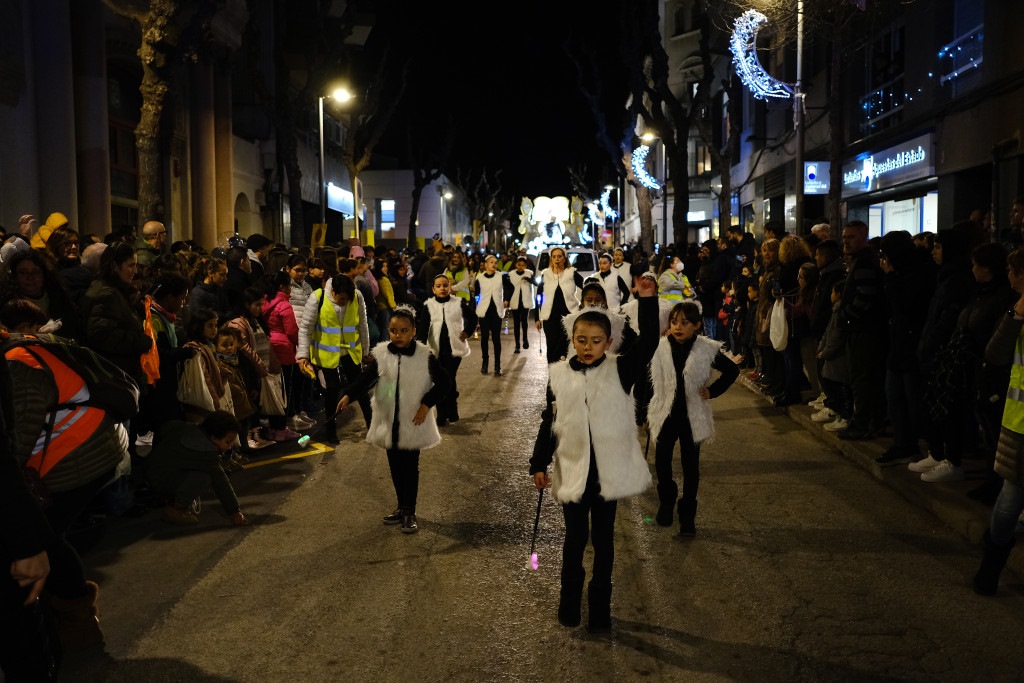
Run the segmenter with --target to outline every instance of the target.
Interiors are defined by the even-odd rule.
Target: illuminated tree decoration
[[[617,212],[612,208],[609,202],[611,189],[604,189],[601,196],[600,201],[601,208],[606,220],[615,220],[618,216]]]
[[[765,15],[755,10],[748,10],[737,18],[730,42],[730,50],[734,57],[734,63],[736,71],[742,81],[750,90],[756,99],[766,99],[770,97],[787,98],[792,97],[792,88],[769,75],[758,61],[756,54],[757,31],[769,21]]]
[[[641,145],[633,150],[632,157],[632,165],[634,173],[638,181],[645,187],[649,189],[660,189],[660,185],[656,179],[648,173],[645,166],[650,147],[646,145]]]

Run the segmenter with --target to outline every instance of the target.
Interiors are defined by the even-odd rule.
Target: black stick
[[[541,511],[541,507],[544,491],[542,487],[539,493],[534,525],[530,553],[531,563],[533,558],[539,526],[539,520]]]

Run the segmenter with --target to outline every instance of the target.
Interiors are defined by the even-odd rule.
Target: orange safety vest
[[[48,445],[46,440],[48,425],[44,429],[32,450],[32,454],[25,465],[39,472],[40,477],[45,477],[48,471],[88,438],[99,428],[106,414],[104,410],[93,406],[75,404],[88,400],[88,390],[85,380],[50,352],[35,345],[31,352],[23,347],[10,348],[5,354],[6,360],[20,362],[32,368],[51,371],[58,391],[58,405],[53,408],[55,414]],[[46,369],[40,364],[40,359],[47,365]]]

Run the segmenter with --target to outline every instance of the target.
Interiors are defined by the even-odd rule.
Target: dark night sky
[[[388,42],[394,50],[407,50],[413,57],[410,86],[399,114],[378,150],[400,158],[406,152],[405,116],[424,122],[427,136],[441,137],[445,116],[453,116],[458,134],[453,158],[462,169],[504,169],[500,180],[505,194],[526,196],[568,194],[572,191],[566,167],[584,162],[595,185],[613,176],[608,155],[596,142],[593,118],[576,85],[574,69],[561,47],[571,33],[599,48],[602,71],[609,73],[603,92],[612,115],[619,115],[625,100],[625,88],[618,67],[614,20],[618,14],[611,2],[601,17],[595,11],[596,4],[522,0],[511,3],[474,2],[439,12],[437,3],[403,3],[393,12],[382,12],[373,32],[368,51]],[[615,122],[611,130],[621,130],[621,123]]]

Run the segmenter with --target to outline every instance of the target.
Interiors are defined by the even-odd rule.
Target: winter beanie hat
[[[66,216],[59,212],[53,212],[47,217],[46,221],[36,232],[32,237],[31,242],[31,246],[36,249],[44,250],[46,242],[54,229],[68,224],[69,222]]]

